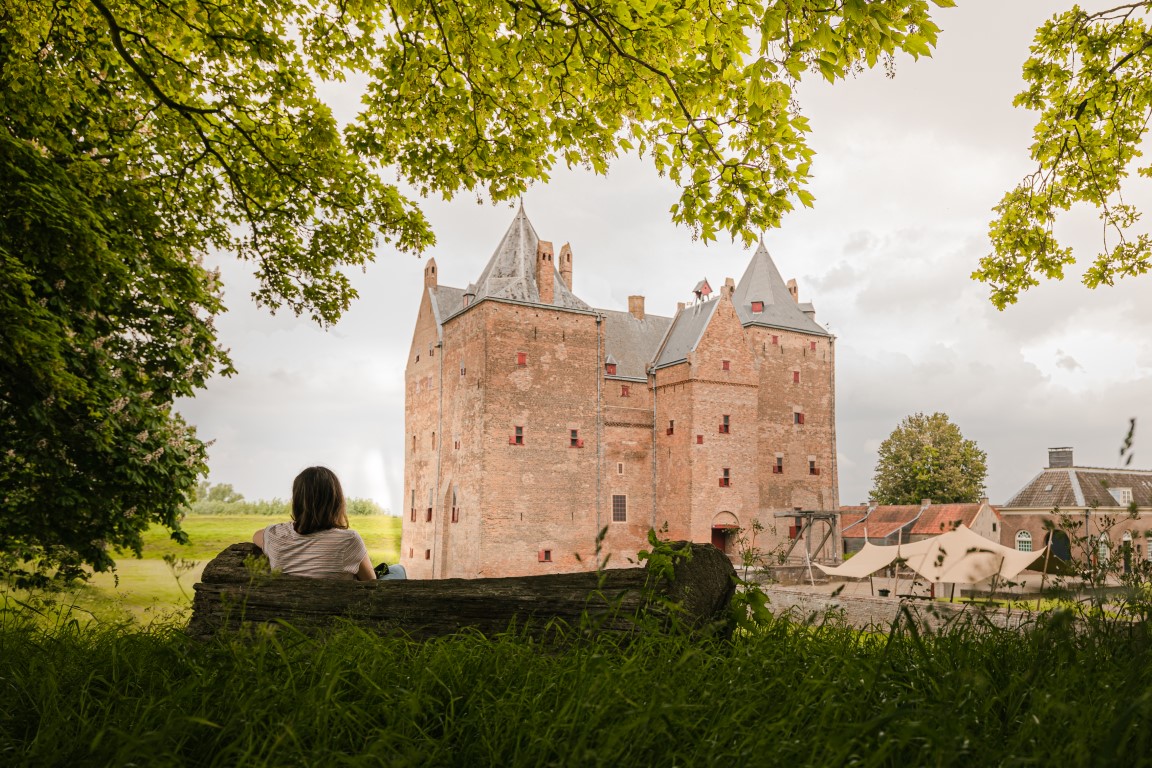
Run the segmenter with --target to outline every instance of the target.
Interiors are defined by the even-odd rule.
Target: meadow
[[[185,521],[194,543],[182,548],[153,530],[142,561],[121,560],[119,587],[94,584],[77,593],[0,594],[0,764],[15,766],[132,765],[213,766],[1029,766],[1152,766],[1152,630],[1148,621],[1125,621],[1105,612],[1058,610],[1041,613],[1021,631],[999,630],[974,615],[934,634],[902,621],[861,632],[827,616],[812,622],[767,614],[728,641],[649,633],[627,642],[558,631],[546,641],[515,632],[487,638],[471,631],[426,642],[377,636],[348,625],[321,636],[305,636],[282,624],[248,637],[222,636],[200,643],[182,633],[187,613],[167,601],[177,580],[163,560],[165,553],[203,565],[220,550],[269,522],[268,516],[207,517]],[[400,521],[384,517],[351,521],[372,545],[374,560],[396,557]],[[179,579],[190,592],[192,570]],[[109,605],[92,607],[94,594]],[[131,613],[113,609],[130,601]]]
[[[146,533],[142,559],[137,559],[130,553],[118,553],[116,572],[93,574],[88,584],[71,590],[66,596],[78,608],[106,619],[124,611],[143,623],[175,615],[186,615],[191,602],[192,587],[209,561],[230,544],[249,541],[255,531],[283,519],[264,515],[191,515],[184,519],[182,526],[191,541],[186,545],[176,544],[162,526],[154,526]],[[399,558],[400,518],[386,515],[351,516],[350,527],[361,533],[373,562],[395,563]],[[166,562],[165,555],[175,559],[174,563]]]
[[[175,624],[141,627],[61,620],[50,626],[20,609],[0,611],[0,756],[6,765],[371,766],[1137,766],[1152,763],[1152,635],[1146,626],[1104,621],[1077,627],[1068,614],[1052,613],[1024,631],[1008,632],[975,623],[928,636],[903,625],[878,633],[859,632],[833,623],[809,625],[778,616],[726,642],[653,634],[627,643],[576,637],[545,642],[516,634],[487,638],[470,632],[426,642],[370,635],[350,626],[321,637],[303,637],[285,625],[244,641],[224,636],[208,642],[189,641]]]

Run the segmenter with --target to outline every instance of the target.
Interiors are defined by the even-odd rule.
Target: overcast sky
[[[1010,105],[1021,86],[1020,70],[1037,24],[1068,3],[962,0],[961,7],[936,12],[943,31],[933,59],[899,58],[894,80],[877,70],[832,86],[813,78],[800,88],[800,102],[813,127],[815,209],[793,214],[763,238],[784,277],[798,279],[801,300],[815,303],[817,320],[837,336],[837,433],[842,504],[866,500],[880,443],[909,413],[943,411],[988,454],[988,494],[1001,504],[1046,465],[1048,446],[1073,446],[1078,465],[1114,466],[1130,417],[1138,418],[1135,466],[1152,467],[1152,276],[1091,291],[1078,282],[1079,267],[1063,282],[1044,282],[1003,313],[989,305],[987,288],[968,277],[988,248],[990,209],[1032,166],[1027,155],[1033,115]],[[361,297],[336,327],[324,332],[305,319],[258,310],[248,298],[255,284],[246,265],[221,257],[229,312],[217,322],[222,343],[231,349],[238,375],[219,379],[179,410],[210,440],[211,482],[227,482],[250,498],[289,497],[293,475],[310,464],[330,465],[341,477],[349,496],[367,497],[396,512],[402,496],[404,367],[422,288],[423,260],[382,248],[375,263],[354,278]],[[645,294],[647,311],[670,316],[703,276],[716,285],[741,275],[753,251],[725,241],[705,246],[668,218],[677,190],[641,160],[626,158],[605,177],[563,170],[525,196],[526,212],[542,239],[573,244],[575,294],[595,307],[624,310],[628,294]],[[438,261],[440,284],[462,287],[476,279],[516,213],[513,205],[480,205],[466,193],[455,200],[423,202],[439,243],[427,253]],[[1084,260],[1095,253],[1101,228],[1093,210],[1078,210],[1061,221],[1057,231]],[[358,106],[354,87],[327,89],[336,114],[350,117]],[[1128,201],[1152,212],[1152,182],[1129,182]]]

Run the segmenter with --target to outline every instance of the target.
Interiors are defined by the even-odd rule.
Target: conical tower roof
[[[829,336],[828,332],[820,326],[801,307],[811,308],[811,304],[799,305],[794,299],[762,240],[731,297],[743,325],[763,325],[818,335]],[[752,308],[753,302],[763,302],[763,311],[755,314]]]
[[[536,255],[539,238],[521,203],[515,218],[475,284],[475,303],[485,298],[492,298],[541,304],[536,277]],[[552,305],[572,309],[591,310],[589,306],[572,294],[553,266],[554,278],[553,300]]]

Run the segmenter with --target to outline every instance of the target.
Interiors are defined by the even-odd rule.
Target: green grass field
[[[1077,624],[1070,615],[1054,614],[1018,631],[999,630],[976,621],[931,634],[900,626],[876,635],[833,624],[812,625],[773,618],[726,643],[649,633],[626,643],[575,634],[562,643],[546,643],[516,634],[487,638],[471,631],[422,643],[349,628],[310,638],[281,625],[250,637],[223,636],[204,642],[189,639],[175,623],[138,626],[62,621],[52,626],[0,602],[0,763],[12,766],[444,766],[560,767],[679,766],[758,766],[887,768],[901,766],[1145,766],[1152,761],[1152,626],[1096,616]]]
[[[166,529],[155,525],[145,535],[143,558],[137,559],[130,553],[118,554],[116,573],[94,574],[88,585],[76,588],[68,596],[81,611],[107,618],[126,611],[138,621],[148,623],[156,619],[185,614],[190,605],[194,585],[209,561],[229,545],[250,540],[256,530],[283,520],[267,516],[251,515],[244,516],[190,515],[182,522],[191,542],[183,546],[172,541]],[[399,558],[401,520],[395,516],[352,516],[351,527],[359,532],[367,544],[373,562],[396,562]],[[165,554],[177,557],[177,570],[187,567],[182,573],[175,573],[164,559]]]

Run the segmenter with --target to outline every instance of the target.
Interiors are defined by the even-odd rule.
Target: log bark
[[[539,635],[557,621],[580,631],[629,635],[647,628],[680,625],[693,632],[724,633],[728,631],[728,608],[735,589],[735,572],[728,558],[712,545],[677,542],[673,547],[690,547],[691,556],[677,560],[672,581],[650,577],[646,568],[614,569],[608,571],[501,578],[425,580],[398,580],[367,582],[324,580],[269,573],[253,566],[263,560],[261,550],[251,543],[230,545],[205,567],[201,582],[194,586],[193,614],[187,631],[194,637],[207,638],[219,632],[284,621],[302,631],[318,631],[343,619],[380,633],[398,633],[421,639],[455,633],[467,627],[491,635],[519,626]]]

